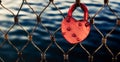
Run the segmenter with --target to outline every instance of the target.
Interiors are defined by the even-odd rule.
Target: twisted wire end
[[[53,2],[55,0],[50,0],[48,1]]]
[[[80,6],[80,0],[76,0],[76,2],[75,2],[77,6]]]
[[[108,4],[109,2],[109,0],[104,0],[104,4]]]
[[[0,0],[0,4],[3,2]]]

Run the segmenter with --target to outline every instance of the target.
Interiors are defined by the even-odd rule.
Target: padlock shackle
[[[84,21],[88,21],[88,10],[85,4],[82,3],[81,2],[79,7],[84,11]],[[66,16],[72,17],[72,14],[73,12],[76,8],[77,7],[79,6],[75,3],[70,7],[70,8],[68,12],[68,15]]]

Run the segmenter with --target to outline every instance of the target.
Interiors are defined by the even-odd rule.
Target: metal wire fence
[[[0,37],[3,39],[0,44],[0,50],[3,46],[4,48],[4,44],[7,43],[16,51],[17,57],[15,61],[16,62],[27,62],[23,56],[24,56],[23,51],[26,49],[24,48],[30,47],[27,45],[32,44],[35,49],[37,49],[37,50],[36,54],[37,53],[39,52],[40,60],[39,58],[38,62],[52,62],[48,60],[47,61],[47,56],[46,56],[48,52],[48,51],[53,45],[62,52],[63,60],[63,62],[71,62],[69,58],[70,57],[70,53],[76,49],[77,47],[79,50],[79,47],[84,50],[84,55],[85,53],[88,57],[89,58],[85,57],[88,59],[88,62],[96,62],[94,61],[95,59],[93,58],[97,57],[95,55],[97,54],[99,50],[104,47],[107,51],[111,57],[111,59],[108,59],[112,62],[118,62],[120,58],[118,58],[120,54],[120,52],[117,52],[115,55],[112,49],[110,47],[112,46],[108,46],[107,41],[109,36],[119,27],[120,23],[120,19],[119,17],[110,6],[109,4],[109,0],[104,0],[104,3],[96,13],[94,13],[94,16],[89,15],[89,18],[91,25],[99,34],[101,37],[101,44],[92,52],[89,51],[88,48],[87,48],[81,43],[73,45],[68,50],[64,50],[61,45],[60,46],[56,38],[56,33],[58,33],[60,31],[61,27],[57,28],[54,32],[52,32],[46,27],[42,21],[42,17],[41,16],[50,5],[52,5],[57,9],[63,18],[64,19],[65,17],[61,10],[62,9],[59,9],[54,2],[54,0],[49,0],[49,2],[39,14],[35,11],[35,9],[31,7],[30,2],[29,4],[28,0],[22,0],[21,6],[20,7],[17,12],[17,14],[16,14],[12,11],[4,6],[4,3],[3,5],[1,0],[0,0],[0,4],[1,8],[7,10],[12,16],[14,20],[14,22],[11,27],[8,30],[4,31],[0,26],[0,33],[5,36],[2,37],[4,38]],[[96,16],[100,14],[99,13],[106,7],[112,12],[110,13],[113,13],[116,18],[116,23],[114,27],[105,35],[99,30],[101,29],[97,28],[95,21],[96,20]],[[21,14],[19,14],[21,10],[24,5],[28,5],[29,9],[31,9],[33,14],[31,14],[36,16],[36,21],[35,21],[36,23],[32,29],[31,31],[26,30],[22,25],[21,23],[20,25],[19,16]],[[44,49],[41,47],[40,47],[36,44],[34,39],[32,39],[36,37],[34,37],[34,33],[38,30],[36,29],[40,26],[42,27],[46,30],[44,31],[49,34],[50,42],[48,46]],[[21,48],[16,47],[15,43],[10,38],[10,34],[15,27],[16,27],[22,30],[22,32],[23,30],[26,37],[27,37],[27,41],[23,47]],[[0,54],[0,62],[6,62],[5,58],[3,58]],[[80,2],[80,0],[76,0],[76,2]],[[117,40],[118,42],[120,41],[118,40]],[[2,52],[1,50],[0,53]],[[55,61],[58,62],[60,61]],[[79,58],[78,60],[80,60]],[[44,37],[44,34],[43,35]]]

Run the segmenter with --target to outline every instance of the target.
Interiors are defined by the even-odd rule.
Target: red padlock
[[[90,23],[88,21],[88,10],[86,6],[82,3],[80,3],[80,7],[84,12],[84,16],[83,20],[77,20],[72,17],[72,14],[73,12],[76,8],[77,7],[79,6],[77,4],[73,4],[70,8],[68,12],[67,18],[66,16],[65,19],[63,19],[61,26],[61,28],[62,34],[67,41],[71,44],[76,44],[82,42],[88,35],[90,31]]]

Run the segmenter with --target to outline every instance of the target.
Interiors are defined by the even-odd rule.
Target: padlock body
[[[61,30],[64,37],[68,42],[72,44],[76,44],[82,42],[88,35],[90,31],[90,26],[89,22],[88,22],[84,20],[76,20],[72,17],[65,17],[67,18],[63,19],[61,26]]]
[[[82,42],[88,35],[90,31],[90,23],[88,21],[88,10],[86,6],[84,5],[86,4],[80,3],[80,6],[79,6],[76,4],[74,4],[69,8],[68,13],[66,17],[67,18],[64,18],[62,22],[61,27],[62,34],[67,41],[72,44],[76,44]],[[73,18],[72,14],[73,12],[76,8],[76,7],[80,7],[84,12],[84,15],[83,20],[77,20]]]

